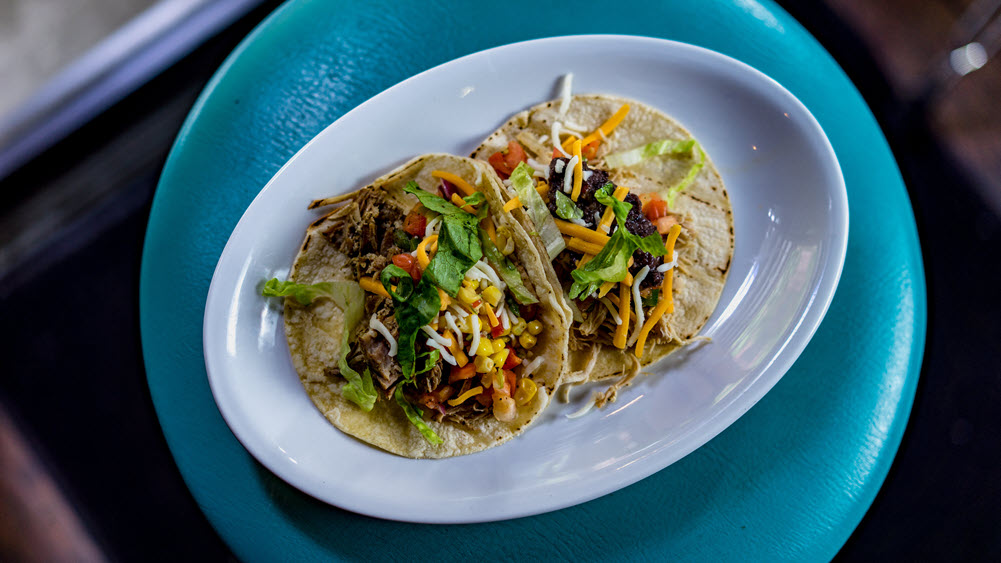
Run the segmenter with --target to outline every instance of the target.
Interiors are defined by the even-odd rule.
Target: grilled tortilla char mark
[[[606,170],[592,169],[585,163],[582,167],[583,172],[593,172],[586,180],[582,180],[582,187],[576,205],[583,210],[583,220],[589,229],[595,229],[599,218],[603,215],[606,206],[594,198],[595,191],[610,182]],[[655,256],[638,248],[633,255],[634,262],[628,271],[635,276],[645,265],[650,267],[649,273],[640,285],[641,289],[660,286],[663,280],[663,273],[657,271],[657,267],[663,264],[663,258]],[[625,224],[628,231],[640,237],[644,237],[656,232],[656,228],[644,214],[638,196],[630,192],[623,201],[631,205]],[[549,179],[548,207],[552,215],[556,216],[556,191],[562,191],[569,158],[557,157],[550,162]],[[565,251],[572,257],[573,267],[568,263],[563,263],[564,269],[573,270],[581,254],[571,251]],[[608,234],[614,233],[618,222],[613,221]],[[562,161],[561,172],[557,172],[556,163]]]

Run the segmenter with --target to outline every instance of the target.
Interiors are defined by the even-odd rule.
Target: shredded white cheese
[[[668,271],[676,266],[676,262],[677,254],[676,252],[672,252],[672,256],[671,261],[664,263],[657,268],[657,271],[663,273]]]
[[[432,234],[437,234],[439,230],[441,221],[441,214],[432,219],[427,223],[426,230],[425,232],[430,236]]]
[[[557,173],[563,173],[566,163],[566,161],[558,160],[554,166],[554,171]]]
[[[463,319],[465,318],[470,314],[458,306],[454,304],[450,306],[452,311],[456,314],[457,317]]]
[[[542,135],[538,140],[538,141],[540,144],[544,144],[549,139],[549,135]]]
[[[587,225],[586,221],[582,218],[572,218],[568,221],[581,226],[587,227]]]
[[[583,407],[576,411],[572,413],[565,415],[567,419],[575,419],[583,416],[589,412],[594,406],[596,401],[591,397]]]
[[[561,125],[563,131],[568,132],[573,134],[579,138],[583,138],[587,136],[584,132],[586,128],[578,124],[572,123],[568,121],[564,120]]]
[[[632,288],[632,295],[635,313],[637,318],[634,332],[627,346],[632,346],[635,342],[645,321],[645,315],[643,311],[642,300],[640,293],[640,286],[642,282],[648,274],[650,270],[649,266],[645,266],[639,270],[634,278]]]
[[[390,346],[388,354],[390,357],[394,357],[397,353],[397,342],[385,325],[373,314],[370,320],[369,326],[386,338]]]
[[[552,126],[551,133],[554,147],[561,153],[568,158],[570,156],[562,147],[560,144],[560,139],[559,135],[562,125],[559,121],[555,121]]]
[[[586,170],[582,172],[582,180],[586,182],[587,181],[588,181],[593,174],[593,171],[589,170]]]
[[[443,360],[454,366],[457,365],[457,361],[455,359],[444,346],[432,338],[428,338],[426,344],[438,350],[440,353]]]
[[[489,279],[492,284],[502,290],[506,289],[506,283],[503,282],[491,266],[481,259],[473,266],[485,275]]]
[[[566,172],[564,175],[564,184],[563,191],[568,194],[572,192],[573,184],[573,172],[575,167],[579,160],[579,158],[575,155],[566,163]]]
[[[544,359],[541,355],[525,365],[522,372],[521,377],[529,377],[538,367],[542,365]]]
[[[455,321],[455,317],[450,312],[446,311],[444,314],[444,318],[446,325],[451,330],[458,336],[456,337],[461,337],[462,333]]]
[[[482,176],[482,168],[478,167],[477,168],[477,174],[474,180],[474,184],[478,186],[482,185],[481,184]]]
[[[559,108],[559,115],[561,116],[565,115],[569,108],[571,102],[571,98],[573,74],[568,72],[563,78],[561,92],[561,102]]]
[[[611,301],[606,297],[599,298],[602,303],[608,310],[614,320],[616,325],[622,325],[622,320]]]
[[[510,320],[508,312],[505,307],[498,316],[500,317],[501,323],[504,330],[506,331],[510,329]]]
[[[533,176],[545,177],[548,181],[549,167],[540,163],[534,159],[530,158],[527,160],[527,164],[534,170]]]
[[[428,326],[426,325],[420,328],[432,339],[443,346],[448,346],[451,344],[450,340],[446,339],[441,335],[434,330]]]
[[[472,337],[469,350],[469,356],[475,356],[476,351],[479,347],[481,326],[479,316],[474,314],[472,316]]]

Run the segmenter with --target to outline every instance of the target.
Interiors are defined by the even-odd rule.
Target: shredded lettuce
[[[494,245],[486,231],[480,228],[480,240],[485,256],[497,273],[507,285],[510,292],[518,303],[525,304],[538,303],[537,299],[526,287],[519,272],[513,263]]]
[[[417,428],[427,441],[434,445],[441,445],[443,441],[422,419],[420,414],[406,399],[403,394],[402,385],[398,385],[394,393],[394,398],[398,404],[403,410],[409,421]]]
[[[518,167],[513,171],[510,177],[511,185],[515,190],[522,205],[526,207],[530,218],[533,222],[551,260],[555,259],[565,247],[565,243],[561,234],[545,203],[535,188],[535,183],[532,178],[533,171],[524,163],[519,163]]]
[[[692,150],[696,143],[695,139],[679,140],[664,139],[624,151],[606,155],[605,164],[611,168],[622,168],[637,164],[649,158],[666,154],[673,155],[680,155]]]
[[[362,375],[348,365],[346,360],[350,347],[349,338],[363,317],[364,292],[356,281],[345,281],[321,282],[314,284],[300,284],[289,281],[282,282],[274,278],[266,282],[262,292],[263,296],[282,297],[293,297],[303,306],[311,304],[315,299],[323,297],[332,299],[344,313],[344,322],[338,364],[341,375],[348,381],[342,389],[345,398],[355,403],[366,412],[372,409],[377,397],[370,371],[366,369]]]
[[[576,219],[581,219],[583,216],[583,210],[570,198],[560,191],[556,191],[556,214],[561,218],[568,221]]]
[[[676,196],[689,186],[705,164],[705,152],[694,139],[683,140],[675,140],[665,139],[628,150],[605,156],[605,164],[612,169],[631,166],[652,157],[664,155],[680,156],[690,151],[697,159],[681,182],[667,190],[666,199],[669,206],[673,207]]]
[[[633,205],[616,199],[610,195],[611,184],[607,184],[595,192],[596,199],[601,203],[611,206],[618,226],[600,253],[583,266],[573,271],[571,275],[574,280],[569,293],[571,299],[585,298],[595,292],[605,282],[620,282],[627,276],[629,259],[638,248],[657,256],[666,255],[666,250],[663,239],[657,232],[642,238],[628,231],[626,227],[626,220]]]

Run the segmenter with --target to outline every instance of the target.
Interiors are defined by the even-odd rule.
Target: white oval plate
[[[247,209],[225,247],[211,282],[204,318],[204,350],[210,386],[223,417],[242,444],[266,467],[298,489],[338,507],[377,517],[428,523],[480,522],[524,516],[563,508],[615,491],[668,466],[710,440],[747,411],[781,378],[810,340],[831,301],[843,266],[848,230],[847,198],[840,168],[826,136],[805,107],[780,85],[747,65],[706,49],[669,41],[625,36],[556,37],[510,45],[463,57],[410,78],[360,105],[321,132],[279,171]],[[264,280],[286,276],[308,224],[318,215],[305,209],[310,200],[354,190],[419,153],[437,152],[468,155],[482,139],[518,111],[556,96],[561,75],[574,72],[574,92],[616,94],[646,102],[679,120],[699,140],[718,167],[732,200],[737,242],[731,270],[718,308],[702,332],[713,341],[672,355],[620,394],[616,403],[578,419],[566,419],[590,394],[578,391],[575,403],[553,403],[532,429],[510,443],[478,454],[443,460],[409,460],[386,453],[343,434],[327,422],[309,400],[292,367],[284,335],[280,302],[259,296]]]

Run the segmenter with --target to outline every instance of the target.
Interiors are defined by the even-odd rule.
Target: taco
[[[694,339],[718,304],[730,265],[734,244],[731,205],[720,175],[701,147],[681,125],[661,112],[642,103],[608,95],[565,95],[563,99],[548,102],[517,114],[484,141],[471,157],[489,162],[503,180],[508,199],[505,208],[527,228],[542,255],[547,256],[572,314],[568,383],[625,375],[620,381],[626,384],[642,366],[656,361]],[[613,399],[617,387],[612,387],[602,400]]]
[[[293,365],[314,404],[334,426],[357,438],[397,455],[418,458],[439,458],[467,454],[501,444],[525,430],[546,406],[566,363],[569,319],[560,298],[546,278],[545,264],[525,232],[510,215],[501,213],[500,184],[484,163],[456,156],[433,154],[418,157],[356,192],[311,203],[310,208],[337,206],[309,226],[287,282],[272,280],[265,285],[264,295],[285,296],[284,323]]]

